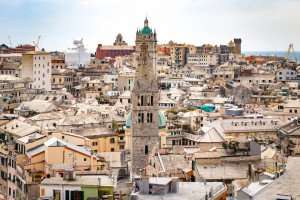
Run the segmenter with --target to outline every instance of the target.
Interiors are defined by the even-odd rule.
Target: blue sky
[[[9,34],[13,44],[30,43],[36,39],[38,35],[42,35],[40,46],[50,50],[65,50],[72,46],[72,40],[83,38],[89,51],[94,52],[98,43],[107,44],[112,44],[116,35],[120,32],[128,43],[134,44],[135,34],[137,28],[142,26],[145,15],[149,18],[150,26],[155,28],[158,34],[159,43],[165,43],[170,40],[198,45],[205,43],[225,44],[234,37],[241,37],[243,41],[242,45],[243,50],[286,50],[289,43],[293,43],[296,50],[300,50],[300,0],[294,0],[23,0],[0,0],[0,22],[1,26],[0,37],[0,43],[7,43]]]

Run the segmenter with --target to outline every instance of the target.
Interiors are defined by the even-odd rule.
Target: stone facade
[[[149,155],[153,150],[153,149],[159,145],[159,136],[158,121],[159,117],[158,112],[159,93],[157,81],[154,66],[155,66],[156,52],[156,33],[151,30],[148,26],[148,20],[146,19],[142,30],[137,31],[136,38],[137,69],[135,83],[132,92],[132,142],[131,154],[132,164],[132,176],[141,175],[141,174],[148,163]]]

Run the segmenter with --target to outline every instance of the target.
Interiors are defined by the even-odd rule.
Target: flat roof
[[[112,178],[108,177],[110,176],[100,175],[93,175],[91,176],[87,175],[79,176],[77,175],[75,179],[76,180],[69,181],[65,180],[64,181],[62,177],[55,177],[47,178],[42,181],[40,185],[42,186],[45,185],[68,185],[87,186],[99,186],[99,182],[100,184],[100,186],[114,186]]]
[[[300,157],[289,157],[287,162],[287,166],[286,171],[284,174],[270,184],[256,195],[253,199],[257,200],[261,200],[276,199],[277,195],[277,194],[286,195],[290,195],[294,197],[296,199],[298,199],[300,195],[300,175],[299,171],[300,161]]]
[[[147,200],[162,200],[160,199],[169,200],[188,200],[201,199],[205,199],[205,196],[209,193],[207,192],[211,191],[213,196],[217,195],[226,189],[225,185],[221,182],[177,182],[178,186],[177,189],[178,189],[176,193],[169,193],[160,195],[142,194],[138,194],[140,193],[132,194],[138,196],[137,200],[138,199]]]

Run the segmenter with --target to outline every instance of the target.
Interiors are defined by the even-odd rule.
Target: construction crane
[[[39,50],[39,44],[41,37],[41,35],[39,35],[36,41],[33,41],[34,47],[35,45],[36,50]]]
[[[294,48],[292,43],[290,43],[288,49],[286,57],[286,58],[288,61],[290,57],[293,57],[294,61],[297,62],[297,58],[295,54]]]

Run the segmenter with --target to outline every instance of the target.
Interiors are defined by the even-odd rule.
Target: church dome
[[[152,33],[152,29],[147,26],[143,27],[143,29],[141,31],[142,34],[145,35],[150,35]]]
[[[162,129],[160,128],[165,128],[166,126],[166,118],[163,113],[159,111],[159,128]],[[127,128],[131,128],[132,124],[132,121],[131,112],[130,112],[127,117],[126,122],[126,126]]]
[[[147,17],[144,21],[144,27],[138,32],[141,33],[143,35],[148,35],[152,34],[152,30],[148,25],[148,20]]]

